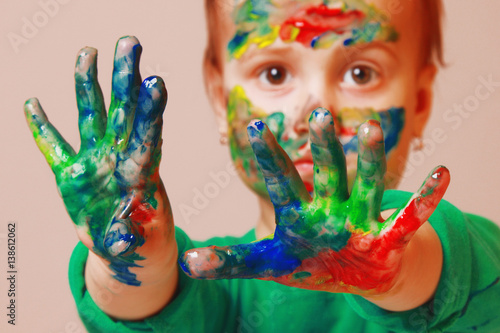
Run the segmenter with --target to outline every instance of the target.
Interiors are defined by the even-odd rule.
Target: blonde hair
[[[442,23],[444,12],[442,0],[420,0],[421,7],[422,33],[423,40],[422,57],[422,62],[424,65],[429,64],[444,65],[442,39]],[[224,29],[221,23],[224,19],[224,15],[230,15],[231,7],[227,2],[229,0],[205,0],[205,7],[207,26],[207,44],[204,56],[204,61],[206,65],[211,65],[218,70],[222,69],[220,50],[222,50],[222,41],[217,34]]]

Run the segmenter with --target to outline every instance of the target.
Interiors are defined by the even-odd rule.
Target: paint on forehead
[[[376,119],[380,124],[384,134],[385,151],[387,155],[397,146],[404,126],[405,113],[404,108],[400,107],[399,108],[393,107],[387,110],[377,111],[368,108],[366,109],[347,108],[341,109],[337,115],[337,120],[340,124],[340,129],[339,138],[343,146],[345,154],[353,152],[357,152],[358,144],[357,130],[362,123],[370,119]]]
[[[253,43],[261,48],[271,45],[278,38],[285,42],[297,42],[314,49],[329,47],[338,40],[342,40],[345,46],[375,41],[393,41],[397,39],[397,33],[384,14],[373,5],[367,4],[362,0],[335,1],[323,0],[307,0],[287,1],[265,0],[247,0],[238,2],[233,13],[233,19],[236,26],[236,33],[228,44],[228,59],[240,58]]]

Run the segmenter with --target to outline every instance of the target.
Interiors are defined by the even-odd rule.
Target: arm
[[[118,41],[115,53],[111,103],[107,117],[101,90],[98,82],[96,65],[97,51],[92,48],[84,48],[79,52],[75,72],[75,84],[79,114],[79,127],[82,144],[77,154],[49,122],[37,99],[29,99],[25,105],[26,118],[38,146],[54,172],[59,191],[81,241],[90,251],[85,270],[86,287],[95,303],[107,314],[116,318],[134,320],[145,318],[161,310],[172,298],[176,289],[178,277],[176,260],[177,251],[170,205],[158,172],[161,155],[161,142],[162,114],[166,104],[167,95],[163,81],[158,77],[150,77],[141,84],[139,69],[139,59],[142,49],[136,37],[124,37]]]
[[[410,240],[433,212],[449,184],[449,174],[446,168],[438,167],[431,173],[417,193],[404,205],[384,221],[380,217],[380,207],[383,191],[383,181],[385,170],[385,158],[382,132],[378,123],[371,121],[362,125],[358,132],[359,140],[358,170],[351,195],[347,191],[347,180],[343,150],[334,133],[333,117],[325,109],[317,109],[312,113],[310,121],[311,149],[315,166],[314,197],[310,196],[286,153],[281,149],[265,124],[256,120],[249,127],[249,135],[251,144],[265,178],[270,197],[275,209],[277,226],[274,234],[258,242],[231,247],[195,249],[184,254],[181,258],[181,264],[188,275],[198,278],[256,278],[274,281],[294,287],[360,295],[398,311],[400,306],[418,306],[432,295],[439,276],[439,261],[429,276],[424,275],[435,284],[427,287],[422,298],[412,300],[411,284],[405,279],[413,273],[409,267],[421,248],[428,248],[428,239],[425,228],[409,247]],[[433,247],[440,246],[438,241]]]

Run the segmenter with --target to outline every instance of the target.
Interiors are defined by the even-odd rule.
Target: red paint
[[[132,211],[129,216],[132,221],[141,221],[141,224],[150,223],[155,215],[155,210],[149,204],[145,203],[140,203],[142,204],[137,205]]]
[[[364,13],[358,10],[350,10],[345,12],[338,8],[329,8],[325,5],[318,5],[320,6],[310,7],[303,10],[296,15],[289,18],[281,25],[280,32],[280,38],[284,41],[291,41],[293,28],[298,28],[300,31],[295,40],[309,47],[313,39],[327,32],[333,32],[337,34],[343,34],[346,29],[365,17]]]
[[[358,131],[358,127],[341,127],[340,130],[340,135],[351,136],[356,136]]]
[[[306,181],[304,181],[304,185],[305,185],[307,191],[310,193],[312,192],[314,188],[312,184]]]

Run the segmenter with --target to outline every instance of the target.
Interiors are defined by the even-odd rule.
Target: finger
[[[59,165],[75,155],[75,153],[71,146],[67,143],[61,135],[49,121],[39,103],[38,99],[32,98],[25,102],[24,109],[27,121],[39,149],[45,157],[53,171]]]
[[[135,118],[127,150],[127,154],[128,158],[119,162],[120,175],[130,183],[135,183],[138,181],[145,180],[144,177],[137,177],[144,169],[148,172],[142,176],[148,176],[155,171],[159,165],[160,159],[162,124],[162,117],[167,101],[167,92],[163,80],[159,77],[152,76],[146,79],[141,86]]]
[[[145,242],[143,232],[141,232],[140,222],[145,222],[144,220],[139,222],[134,221],[133,215],[144,217],[147,217],[150,213],[149,211],[151,207],[149,205],[141,204],[141,198],[134,194],[133,194],[124,199],[113,215],[113,219],[108,226],[102,243],[104,247],[102,250],[105,250],[109,254],[114,257],[131,252],[138,247],[142,246]],[[99,244],[95,246],[99,249]],[[138,211],[140,212],[139,214],[135,213]]]
[[[335,134],[334,120],[329,111],[323,108],[316,108],[311,115],[309,121],[311,148],[314,164],[314,188],[315,198],[330,199],[337,202],[346,200],[348,196],[347,183],[346,161],[342,146]]]
[[[94,146],[96,142],[103,138],[106,126],[106,114],[103,96],[100,86],[97,79],[97,50],[91,47],[87,47],[80,50],[75,67],[75,86],[78,110],[79,110],[79,126],[81,142],[81,148],[85,149]]]
[[[396,244],[405,245],[411,238],[418,228],[428,220],[436,208],[446,191],[450,181],[450,177],[449,170],[443,166],[438,166],[432,170],[420,188],[401,209],[397,211],[384,223],[383,236],[389,244]]]
[[[384,177],[386,169],[386,164],[383,133],[379,123],[374,120],[369,120],[360,126],[358,132],[358,157],[357,172],[350,199],[352,209],[351,213],[356,215],[355,220],[359,222],[362,228],[362,220],[369,224],[379,220],[380,212],[380,207],[384,189]]]
[[[291,255],[286,252],[280,242],[273,239],[265,239],[260,241],[252,243],[233,246],[219,247],[214,246],[189,250],[182,255],[179,260],[180,265],[184,272],[192,278],[203,279],[255,278],[276,277],[291,273],[301,264],[300,260]]]
[[[132,123],[140,87],[141,80],[139,70],[139,61],[142,48],[138,41],[135,37],[127,36],[120,39],[117,43],[115,53],[114,65],[112,83],[112,94],[107,126],[106,133],[108,140],[120,149],[126,146]]]
[[[311,198],[303,182],[289,157],[279,145],[269,129],[261,120],[253,120],[247,128],[250,143],[262,171],[271,200],[277,212],[281,215],[288,209],[299,206],[304,202],[309,202]]]

